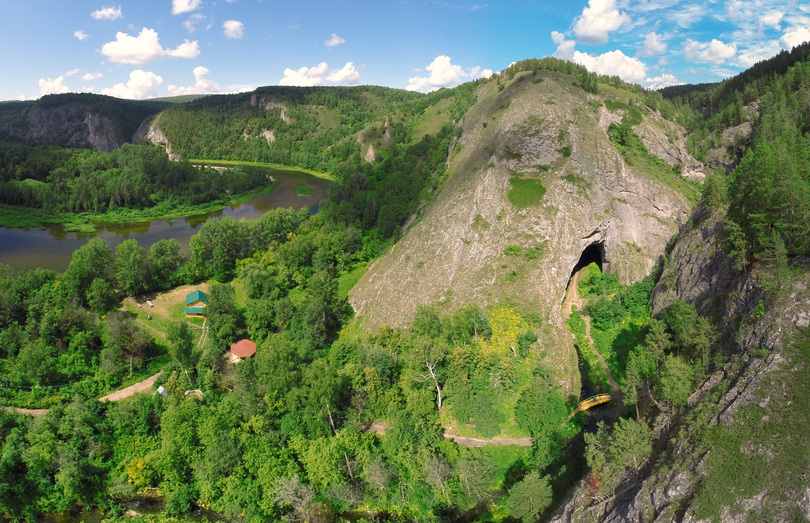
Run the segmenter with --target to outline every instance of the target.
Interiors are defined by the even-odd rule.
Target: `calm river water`
[[[172,238],[177,240],[183,248],[187,249],[190,237],[198,232],[200,225],[208,219],[229,216],[238,219],[245,218],[254,219],[275,208],[292,207],[297,210],[304,206],[316,209],[330,182],[304,173],[287,171],[275,171],[270,173],[276,181],[271,192],[245,203],[231,206],[211,213],[168,220],[127,223],[97,223],[95,233],[69,233],[60,225],[51,226],[46,229],[16,229],[0,228],[0,261],[16,270],[21,270],[39,267],[62,271],[67,268],[73,252],[94,237],[103,238],[112,251],[125,239],[136,238],[142,247],[147,248],[159,240]],[[303,185],[310,188],[311,193],[306,196],[297,195],[295,188]]]

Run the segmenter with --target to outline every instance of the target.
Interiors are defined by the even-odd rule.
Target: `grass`
[[[311,188],[307,186],[301,185],[302,186],[297,186],[295,189],[296,194],[303,196],[307,196],[311,194],[312,193],[312,189]]]
[[[368,270],[368,265],[364,263],[353,269],[340,275],[338,279],[338,297],[341,299],[346,299],[351,289],[356,285],[359,280]]]
[[[795,493],[804,491],[808,483],[805,476],[810,465],[810,334],[805,330],[796,342],[786,344],[784,352],[792,361],[763,380],[756,393],[756,400],[736,411],[733,424],[699,425],[699,448],[694,449],[701,454],[709,450],[704,477],[696,490],[693,505],[697,519],[708,518],[719,520],[723,507],[730,507],[737,513],[741,508],[739,500],[755,499],[755,507],[748,508],[748,520],[764,520],[759,510],[759,502],[767,494],[766,509],[773,521],[801,521],[803,517]]]
[[[616,112],[622,110],[626,112],[625,116],[623,118],[622,122],[633,126],[640,124],[643,117],[641,112],[638,108],[631,106],[626,103],[610,100],[605,100],[605,105],[608,110],[612,112]]]
[[[512,186],[507,195],[511,204],[518,209],[524,209],[535,206],[540,205],[547,190],[543,185],[541,180],[533,179],[525,179],[518,176],[513,176],[509,181]]]
[[[196,165],[229,167],[236,166],[245,166],[260,167],[282,171],[302,172],[316,177],[335,182],[336,178],[330,174],[312,170],[279,164],[256,162],[229,160],[217,160],[195,159],[190,159],[189,162]]]

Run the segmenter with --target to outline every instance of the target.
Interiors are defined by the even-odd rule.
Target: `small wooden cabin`
[[[205,318],[205,308],[207,305],[207,298],[205,293],[200,290],[195,290],[195,291],[187,295],[186,299],[185,312],[186,317],[192,317]]]
[[[248,339],[243,339],[231,344],[230,350],[230,363],[237,363],[245,358],[253,356],[256,352],[256,344]]]

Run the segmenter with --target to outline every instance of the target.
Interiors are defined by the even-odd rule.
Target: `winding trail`
[[[608,366],[596,347],[591,336],[591,320],[590,316],[582,315],[586,325],[586,335],[592,349],[596,355],[600,364],[604,370],[608,380],[611,390],[611,397],[616,403],[617,412],[622,412],[625,408],[622,401],[623,395]],[[574,274],[569,283],[567,295],[563,302],[562,309],[562,314],[565,319],[572,313],[574,305],[581,312],[583,304],[579,296],[578,291],[579,282],[585,274],[587,267]]]
[[[482,447],[488,445],[513,445],[526,447],[532,445],[532,441],[530,437],[518,438],[513,438],[497,436],[491,439],[485,439],[459,436],[444,433],[443,436],[446,439],[450,439],[460,446],[471,447]],[[375,420],[368,429],[380,435],[386,435],[387,424]]]
[[[114,402],[131,396],[137,393],[148,391],[153,386],[155,381],[163,374],[162,370],[157,373],[142,381],[99,398],[99,401],[109,401]],[[10,413],[14,413],[33,416],[41,416],[47,413],[50,409],[31,409],[11,407],[0,407],[0,410]]]

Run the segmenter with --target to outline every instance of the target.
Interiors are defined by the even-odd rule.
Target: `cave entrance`
[[[604,272],[605,265],[604,256],[604,245],[603,241],[598,243],[590,244],[584,249],[579,260],[572,270],[568,281],[578,272],[592,263],[596,263],[600,270],[600,272]]]

